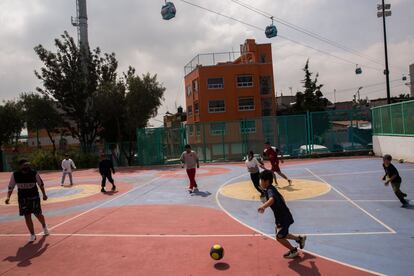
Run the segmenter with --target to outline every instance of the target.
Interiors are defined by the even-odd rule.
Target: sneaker
[[[106,193],[106,190],[103,188],[101,188],[101,192],[104,193]]]
[[[285,255],[284,253],[283,257],[288,259],[292,259],[298,256],[298,253],[297,248],[293,248],[295,249],[288,251]]]
[[[33,243],[36,239],[36,235],[35,234],[31,234],[28,241],[29,243]]]
[[[289,186],[293,185],[292,184],[292,180],[290,179],[288,179]]]
[[[409,206],[409,202],[405,201],[405,203],[403,203],[401,207],[404,208],[408,207]]]
[[[192,194],[193,192],[193,190],[189,188],[188,190],[189,194]]]
[[[113,185],[111,190],[112,192],[116,191],[116,187],[117,186]]]
[[[194,187],[196,188],[193,188],[193,193],[198,193],[199,192],[198,187]]]
[[[50,234],[47,226],[46,225],[43,229],[43,234],[44,236],[48,236]]]
[[[305,243],[307,238],[306,236],[299,236],[299,240],[296,242],[299,244],[299,248],[302,249],[305,247]]]

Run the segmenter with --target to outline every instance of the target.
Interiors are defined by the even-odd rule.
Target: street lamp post
[[[383,22],[384,43],[385,55],[385,67],[384,73],[386,77],[387,98],[387,103],[389,104],[391,103],[390,92],[389,68],[388,57],[387,35],[386,30],[386,18],[387,16],[391,16],[392,12],[391,11],[391,4],[385,4],[385,0],[382,0],[382,4],[378,4],[377,7],[378,12],[377,13],[377,17],[381,18],[382,16]]]

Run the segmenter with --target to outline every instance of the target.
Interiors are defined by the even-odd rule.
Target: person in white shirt
[[[76,169],[76,167],[72,159],[70,159],[68,154],[65,154],[65,158],[62,162],[61,166],[63,171],[61,183],[61,186],[64,186],[64,184],[66,176],[67,174],[69,177],[71,187],[73,184],[72,173],[72,169]]]
[[[195,180],[196,170],[196,168],[199,168],[199,160],[197,154],[193,151],[191,150],[191,146],[189,145],[185,145],[185,150],[182,154],[180,158],[183,167],[185,166],[187,174],[189,178],[190,182],[188,190],[190,194],[194,192],[198,192],[198,188],[197,184]]]
[[[250,151],[245,162],[247,169],[250,174],[252,182],[255,188],[260,194],[261,199],[262,201],[265,197],[265,193],[260,187],[260,172],[259,167],[263,169],[265,169],[264,164],[263,162],[254,157],[254,155],[253,151]]]

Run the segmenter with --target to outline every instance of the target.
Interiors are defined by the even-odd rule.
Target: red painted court
[[[51,234],[48,238],[38,234],[36,243],[26,244],[28,236],[23,219],[17,216],[17,206],[0,206],[0,275],[264,275],[361,275],[378,274],[367,268],[360,268],[356,265],[334,260],[308,252],[301,252],[299,259],[287,260],[281,257],[286,251],[274,239],[261,235],[262,231],[256,231],[247,220],[242,222],[221,209],[223,204],[217,203],[219,189],[225,182],[244,174],[244,168],[238,165],[209,165],[200,169],[199,184],[201,188],[200,195],[189,196],[185,190],[187,180],[181,176],[183,172],[180,168],[169,168],[149,170],[128,169],[114,176],[120,192],[106,195],[99,193],[99,179],[97,173],[93,170],[75,172],[75,186],[71,188],[58,188],[60,173],[50,173],[42,174],[51,198],[64,198],[56,203],[43,204],[43,208]],[[210,246],[217,243],[221,244],[225,251],[224,258],[218,262],[211,259],[209,255]],[[81,198],[73,198],[73,194],[82,194],[82,186],[95,185],[97,192]],[[1,188],[7,187],[8,175],[0,174]],[[39,233],[41,226],[35,220],[35,226]],[[1,189],[1,198],[5,196],[6,189]],[[239,209],[246,208],[241,203]]]

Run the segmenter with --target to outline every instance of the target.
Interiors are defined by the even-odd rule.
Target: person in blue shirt
[[[306,236],[297,236],[289,233],[289,228],[294,222],[293,217],[283,197],[272,184],[273,180],[273,172],[269,170],[264,170],[260,175],[260,187],[264,190],[267,201],[261,205],[258,209],[258,213],[264,213],[265,209],[269,207],[271,208],[274,214],[276,226],[276,238],[278,242],[289,250],[283,257],[292,259],[298,256],[298,252],[297,247],[293,247],[288,240],[292,240],[296,241],[302,250],[305,246]]]
[[[105,154],[101,154],[101,160],[99,163],[99,171],[102,177],[101,186],[101,191],[102,193],[106,193],[105,187],[106,183],[106,178],[112,184],[112,188],[111,191],[114,192],[116,191],[116,187],[113,179],[112,174],[115,174],[115,170],[113,164],[113,163],[110,159],[109,160]]]
[[[408,207],[409,203],[409,202],[404,198],[408,196],[400,190],[402,179],[400,176],[398,171],[392,163],[392,156],[388,154],[386,154],[383,158],[383,167],[385,171],[385,174],[382,179],[385,181],[385,186],[388,186],[390,182],[395,194],[402,204],[402,208]]]

